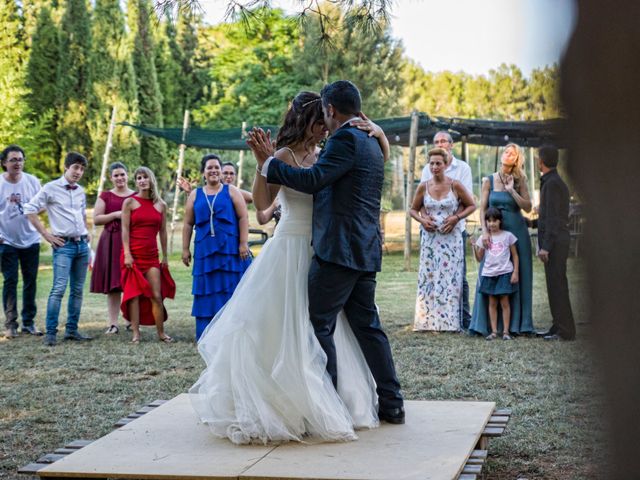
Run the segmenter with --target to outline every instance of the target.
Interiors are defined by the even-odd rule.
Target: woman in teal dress
[[[532,297],[533,275],[531,244],[527,224],[520,210],[531,211],[532,205],[527,186],[526,177],[523,172],[524,158],[523,152],[518,145],[511,143],[506,146],[501,157],[501,167],[499,171],[483,179],[480,207],[480,217],[483,241],[488,245],[490,237],[484,221],[484,212],[490,207],[498,208],[503,214],[502,229],[514,234],[518,240],[516,244],[519,258],[520,279],[518,291],[510,296],[511,318],[510,331],[514,334],[529,334],[534,332],[532,313]],[[487,298],[479,293],[477,287],[471,323],[468,330],[486,337],[490,333]],[[500,311],[498,317],[499,330],[503,328]],[[479,276],[483,272],[481,262]]]

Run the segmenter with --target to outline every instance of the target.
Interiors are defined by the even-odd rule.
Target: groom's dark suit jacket
[[[277,159],[271,160],[267,174],[268,183],[285,185],[296,190],[314,195],[312,245],[317,257],[322,260],[360,271],[372,272],[381,270],[381,237],[379,224],[380,206],[384,174],[384,160],[378,141],[364,132],[347,124],[338,129],[328,140],[316,164],[308,169],[294,168]]]

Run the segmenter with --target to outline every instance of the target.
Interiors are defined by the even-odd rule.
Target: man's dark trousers
[[[365,272],[352,269],[334,263],[326,262],[314,255],[309,272],[309,303],[310,319],[317,337],[328,358],[327,370],[336,388],[338,384],[336,350],[333,337],[338,313],[344,309],[352,330],[360,345],[372,374],[376,380],[381,410],[388,410],[403,406],[403,401],[399,393],[400,385],[397,378],[388,339],[381,326],[375,302],[376,272]]]
[[[548,297],[553,323],[550,332],[558,335],[564,339],[570,340],[575,338],[575,326],[570,301],[566,267],[570,244],[570,236],[568,232],[561,232],[556,239],[553,248],[549,254],[549,259],[545,266],[545,272]]]
[[[17,248],[6,244],[2,245],[1,268],[4,279],[3,290],[3,307],[5,314],[5,328],[18,328],[17,294],[18,274],[20,266],[23,281],[22,322],[23,327],[33,326],[37,309],[35,300],[36,294],[40,244],[37,243],[26,248]]]

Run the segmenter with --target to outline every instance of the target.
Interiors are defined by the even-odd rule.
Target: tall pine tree
[[[132,55],[136,81],[140,123],[144,125],[163,126],[162,99],[158,83],[154,57],[154,44],[152,34],[152,13],[150,4],[148,0],[129,0],[127,10],[130,39],[132,46]],[[170,172],[167,172],[166,163],[166,145],[161,139],[144,135],[140,142],[140,156],[141,164],[152,168],[159,178],[165,180],[170,178]]]
[[[184,87],[185,81],[182,66],[184,55],[176,39],[176,30],[170,18],[165,18],[158,26],[155,33],[155,64],[159,86],[162,97],[162,104],[163,118],[166,125],[175,126],[182,124],[185,105],[184,100]]]
[[[89,12],[86,0],[64,0],[60,30],[60,60],[58,66],[58,79],[57,83],[58,97],[57,105],[58,109],[57,128],[59,145],[63,154],[71,150],[78,151],[86,156],[92,161],[94,157],[88,125],[89,121],[88,103],[91,84],[89,61],[91,42],[91,29]]]
[[[96,0],[93,14],[92,35],[92,47],[90,60],[92,84],[90,99],[90,131],[95,159],[101,158],[104,151],[113,107],[116,106],[116,121],[138,122],[138,114],[135,73],[126,34],[125,19],[118,0]],[[111,158],[132,166],[138,163],[140,151],[138,139],[134,130],[128,128],[116,127],[112,143]],[[99,161],[95,161],[92,170],[97,174],[100,170]],[[94,175],[95,179],[99,180],[98,175]]]

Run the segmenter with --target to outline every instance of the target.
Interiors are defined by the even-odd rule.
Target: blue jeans
[[[57,334],[58,320],[62,300],[68,283],[70,284],[70,292],[68,302],[68,316],[66,326],[66,333],[73,333],[77,331],[83,297],[83,289],[89,263],[90,255],[89,245],[84,241],[67,241],[64,246],[53,249],[53,285],[48,299],[46,317],[46,333],[53,335]]]
[[[2,254],[0,263],[4,280],[2,293],[3,305],[6,320],[5,324],[6,328],[18,328],[17,290],[19,267],[22,273],[23,284],[22,299],[22,309],[21,314],[23,327],[33,326],[37,310],[35,298],[36,292],[40,244],[37,243],[25,248],[17,248],[7,244],[1,245]]]

